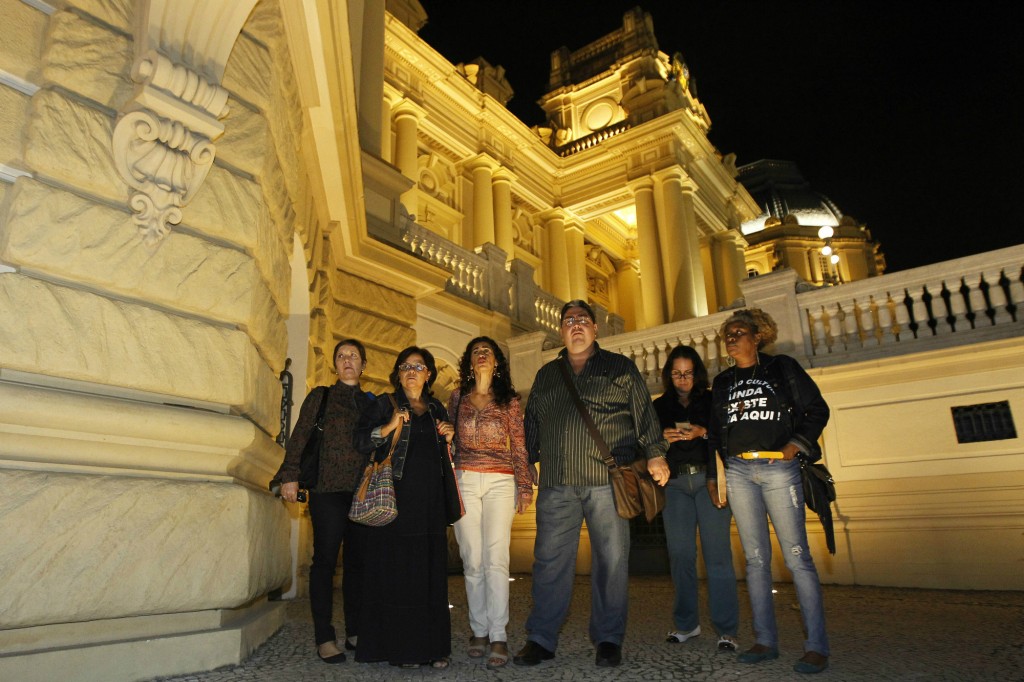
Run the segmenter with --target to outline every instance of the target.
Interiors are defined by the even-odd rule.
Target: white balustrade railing
[[[409,221],[402,232],[402,240],[413,254],[448,271],[451,275],[445,287],[450,292],[473,302],[486,307],[487,296],[486,277],[489,261],[484,256],[458,246],[448,240],[420,225]]]
[[[848,362],[860,357],[928,349],[1019,334],[1024,310],[1024,246],[1017,246],[859,281],[797,294],[797,304],[801,313],[806,352],[814,365]]]

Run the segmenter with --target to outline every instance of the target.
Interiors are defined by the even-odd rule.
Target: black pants
[[[352,499],[352,492],[330,492],[324,493],[310,492],[309,509],[313,533],[313,555],[309,578],[309,592],[316,644],[334,641],[338,638],[332,624],[333,612],[333,581],[340,549],[344,543],[342,584],[346,637],[358,636],[356,630],[362,590],[362,539],[365,529],[358,524],[349,522],[347,518]]]

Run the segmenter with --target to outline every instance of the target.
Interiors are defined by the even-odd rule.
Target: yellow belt
[[[784,459],[784,453],[777,451],[749,451],[741,453],[739,456],[744,459]]]

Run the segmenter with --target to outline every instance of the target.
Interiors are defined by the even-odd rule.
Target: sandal
[[[469,639],[468,656],[471,658],[481,658],[485,655],[489,640],[486,636],[481,637],[471,636]]]
[[[430,666],[435,669],[445,669],[449,667],[450,661],[448,657],[445,657],[431,661]]]
[[[502,641],[495,641],[490,644],[490,650],[486,664],[486,668],[491,670],[503,667],[507,664],[509,657],[507,643]]]

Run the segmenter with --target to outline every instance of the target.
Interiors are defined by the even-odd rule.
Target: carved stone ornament
[[[153,244],[166,235],[171,225],[180,223],[182,216],[181,208],[189,202],[201,186],[212,166],[217,151],[211,141],[223,134],[223,125],[218,121],[228,113],[226,90],[210,83],[193,71],[152,50],[136,60],[131,76],[139,85],[133,98],[123,109],[123,113],[114,130],[112,142],[115,166],[124,180],[135,190],[129,200],[135,222],[147,244]]]

